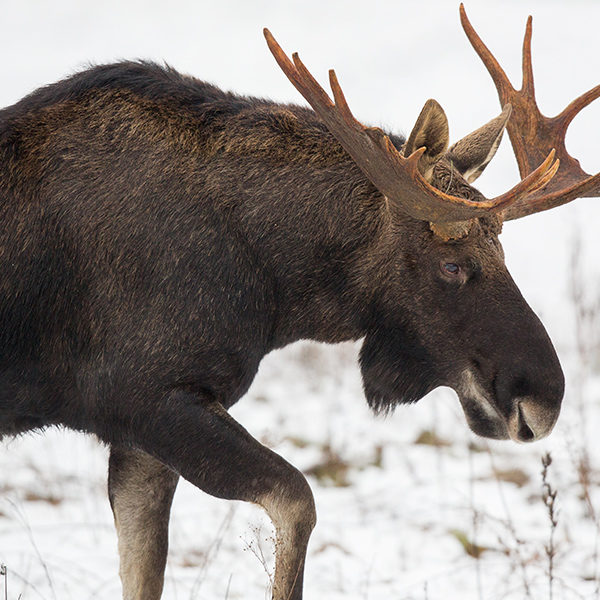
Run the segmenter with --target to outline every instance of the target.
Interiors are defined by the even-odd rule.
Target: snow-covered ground
[[[600,327],[599,200],[590,199],[506,225],[503,237],[509,268],[527,299],[543,320],[563,361],[568,386],[561,419],[549,439],[530,446],[480,440],[469,432],[454,393],[443,389],[385,419],[372,417],[364,403],[356,361],[357,346],[297,345],[267,357],[252,390],[232,412],[254,435],[307,473],[316,498],[319,520],[309,548],[305,598],[334,600],[467,600],[600,598]],[[6,0],[0,4],[1,105],[10,104],[39,85],[49,83],[88,64],[135,57],[156,59],[235,91],[286,101],[301,101],[266,49],[261,30],[267,25],[287,51],[298,50],[311,71],[324,81],[327,68],[335,67],[353,111],[360,120],[408,132],[425,100],[434,96],[447,110],[454,140],[493,117],[499,110],[494,88],[460,28],[457,2],[445,0],[411,1],[169,0],[109,0],[94,3],[78,0]],[[0,447],[0,563],[7,566],[9,600],[116,599],[120,593],[115,535],[105,489],[107,450],[79,434],[55,430],[10,441]],[[182,481],[174,503],[165,600],[268,598],[271,525],[256,507],[215,500]],[[465,5],[471,21],[516,83],[520,72],[520,48],[527,14],[534,14],[533,52],[538,96],[543,113],[556,114],[578,95],[600,82],[598,75],[600,4],[592,0],[470,0]],[[569,130],[568,147],[590,173],[599,170],[600,104],[586,109]],[[478,185],[488,196],[508,189],[518,177],[507,141]],[[556,492],[553,527],[544,494],[541,456],[552,455],[545,482]],[[547,550],[553,549],[552,575]]]

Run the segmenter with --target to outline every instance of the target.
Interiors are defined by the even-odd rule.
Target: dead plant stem
[[[554,576],[554,558],[556,553],[556,549],[554,541],[555,534],[558,523],[558,515],[555,504],[557,493],[552,487],[548,479],[548,469],[552,462],[550,453],[546,453],[542,458],[542,463],[543,467],[542,472],[542,493],[544,502],[548,510],[548,515],[550,522],[550,534],[548,543],[546,546],[546,552],[548,559],[549,600],[553,600]]]
[[[7,573],[7,567],[3,564],[1,565],[0,566],[0,576],[3,577],[4,581],[4,600],[8,600],[8,587],[7,578],[8,580]]]

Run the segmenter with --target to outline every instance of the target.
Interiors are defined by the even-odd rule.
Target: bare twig
[[[233,503],[222,521],[215,537],[206,552],[190,594],[191,599],[199,597],[199,593],[209,565],[211,561],[215,558],[219,551],[226,533],[230,526],[237,508]],[[229,586],[227,592],[229,594]]]
[[[0,564],[0,575],[4,580],[4,600],[8,600],[8,595],[7,572],[7,568],[4,564]]]
[[[468,454],[469,462],[469,496],[473,517],[473,542],[476,546],[479,529],[480,515],[475,505],[475,481],[473,457],[473,451],[471,446]],[[480,600],[483,600],[483,592],[482,577],[480,561],[476,560],[475,563],[477,588]]]
[[[575,402],[579,419],[576,438],[569,440],[568,448],[581,488],[581,497],[584,503],[586,516],[594,522],[596,529],[596,540],[593,553],[594,567],[594,579],[596,583],[595,597],[600,599],[600,580],[598,562],[599,558],[598,541],[600,534],[600,517],[593,503],[592,494],[594,470],[590,453],[589,424],[589,412],[590,404],[586,401],[585,384],[593,373],[597,373],[600,366],[600,347],[598,341],[598,333],[600,322],[600,303],[598,299],[598,290],[596,286],[590,286],[591,280],[584,271],[582,242],[580,235],[575,235],[572,243],[569,287],[575,322],[575,336],[578,372],[574,378],[570,394]]]
[[[558,513],[555,507],[557,493],[552,487],[548,480],[548,469],[552,462],[550,453],[546,453],[542,458],[542,463],[543,467],[542,472],[542,496],[545,504],[548,510],[548,514],[550,522],[550,535],[548,543],[545,548],[548,560],[549,596],[549,600],[553,600],[554,574],[554,560],[556,553],[556,547],[554,542],[554,538],[558,522]]]
[[[523,551],[525,543],[518,534],[511,513],[510,507],[505,495],[503,483],[497,476],[495,478],[498,490],[498,494],[502,504],[506,517],[502,522],[512,537],[515,543],[514,551],[511,551],[507,545],[506,548],[509,555],[514,553],[518,566],[522,574],[525,597],[532,598],[529,576],[527,568],[527,561]],[[489,457],[493,472],[497,474],[499,470],[496,464],[495,458],[489,447],[486,444],[486,450]]]
[[[225,596],[225,600],[228,600],[231,583],[233,574],[232,572],[229,577],[228,583]]]
[[[265,556],[261,538],[262,534],[261,532],[262,526],[252,526],[251,529],[255,538],[249,541],[244,538],[243,540],[246,545],[246,550],[249,550],[259,560],[269,579],[271,586],[273,585],[273,574],[272,570],[269,566],[269,562]],[[275,546],[275,541],[271,540]]]
[[[10,500],[7,500],[12,506],[15,512],[15,514],[28,536],[31,545],[37,557],[44,572],[53,598],[57,600],[56,591],[55,592],[53,581],[48,566],[37,545],[33,530],[31,528],[24,511],[14,502]],[[6,576],[5,578],[5,584],[6,582]]]

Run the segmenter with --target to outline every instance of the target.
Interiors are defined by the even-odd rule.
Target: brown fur
[[[300,600],[306,545],[316,518],[309,484],[295,468],[250,436],[226,411],[247,392],[264,354],[302,338],[323,341],[362,340],[360,362],[366,399],[375,411],[391,411],[398,403],[415,402],[440,384],[456,389],[473,430],[489,437],[530,441],[547,434],[558,416],[564,383],[558,360],[545,331],[520,294],[505,267],[498,237],[501,223],[491,216],[461,226],[460,235],[437,236],[428,222],[409,218],[399,202],[382,196],[311,110],[228,94],[211,85],[146,62],[98,66],[41,90],[0,112],[0,380],[0,437],[57,424],[96,435],[111,447],[109,491],[118,532],[124,594],[127,599],[157,600],[161,595],[170,505],[178,475],[215,497],[260,503],[272,518],[278,533],[274,600]],[[460,167],[448,151],[442,110],[433,104],[413,136],[431,145],[424,171],[441,190],[475,199],[481,196],[461,175],[480,172],[498,142],[504,127],[487,127],[477,135],[478,159],[469,160],[469,137],[460,146]],[[399,149],[405,140],[392,136]]]

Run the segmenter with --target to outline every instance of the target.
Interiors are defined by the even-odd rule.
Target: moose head
[[[600,194],[600,174],[590,178],[567,153],[563,141],[567,126],[582,108],[600,95],[600,85],[576,100],[555,120],[542,116],[535,102],[530,50],[531,24],[529,20],[524,47],[524,85],[520,93],[513,89],[500,67],[474,31],[461,4],[460,13],[464,30],[497,84],[503,109],[498,117],[449,148],[447,116],[435,100],[427,101],[407,141],[401,144],[378,128],[361,125],[352,115],[333,69],[330,73],[333,102],[295,53],[290,61],[267,29],[264,33],[270,49],[282,70],[370,181],[385,198],[392,224],[389,241],[381,247],[401,249],[381,257],[380,271],[386,279],[386,296],[375,316],[362,348],[361,359],[365,392],[375,410],[388,410],[400,402],[414,402],[438,385],[448,385],[457,392],[469,424],[475,432],[488,437],[532,441],[549,434],[558,416],[565,383],[555,352],[541,324],[524,301],[506,269],[498,237],[503,222],[557,206],[580,196]],[[507,126],[523,179],[508,192],[489,200],[471,185],[493,157]]]

